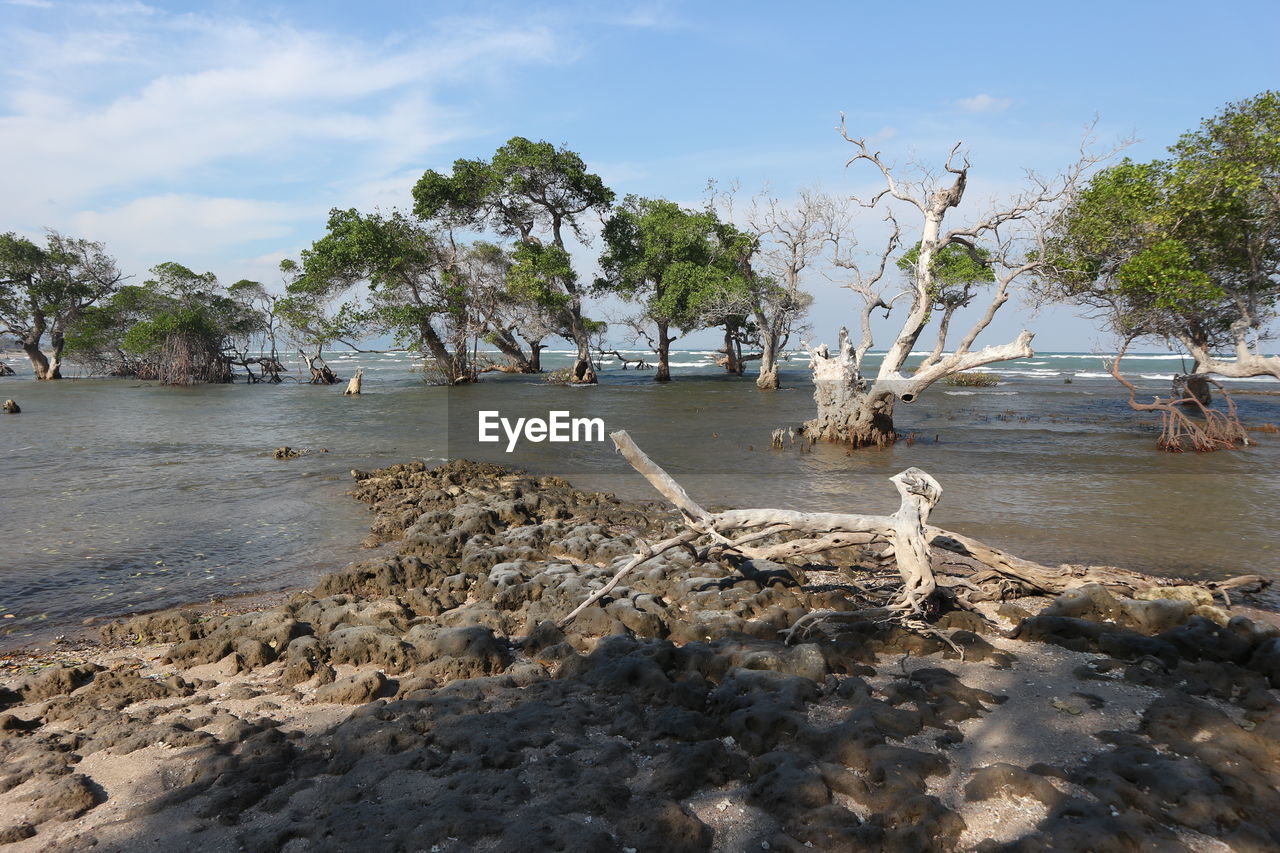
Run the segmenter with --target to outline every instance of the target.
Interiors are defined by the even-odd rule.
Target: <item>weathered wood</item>
[[[899,509],[891,516],[804,512],[768,508],[727,510],[711,514],[694,500],[681,485],[643,452],[624,430],[610,434],[618,451],[656,490],[682,513],[687,530],[652,547],[645,544],[609,581],[559,622],[562,627],[613,589],[627,573],[658,554],[703,540],[707,543],[696,551],[700,560],[718,553],[731,552],[747,558],[780,561],[856,545],[888,543],[880,557],[892,556],[902,580],[901,591],[889,610],[902,614],[921,614],[932,595],[941,594],[933,569],[933,548],[964,555],[985,569],[947,567],[948,586],[986,592],[994,586],[998,595],[1032,593],[1054,595],[1084,584],[1097,583],[1129,595],[1146,588],[1171,585],[1187,586],[1187,581],[1156,577],[1115,567],[1045,566],[1007,553],[971,538],[927,524],[943,490],[934,478],[919,468],[910,468],[890,478],[902,497]],[[1200,588],[1221,593],[1243,586],[1267,584],[1258,575],[1202,584]],[[799,533],[800,538],[748,548],[750,542]],[[959,606],[973,606],[951,590]]]
[[[361,394],[362,376],[364,371],[362,367],[358,367],[343,393],[344,396],[355,396]]]
[[[652,547],[642,542],[642,550],[618,571],[603,587],[592,594],[572,611],[557,623],[562,628],[570,623],[584,610],[594,604],[614,589],[623,578],[631,571],[648,560],[674,548],[690,543],[701,534],[697,531],[687,531],[663,541]]]

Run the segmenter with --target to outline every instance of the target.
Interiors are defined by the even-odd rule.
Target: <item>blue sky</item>
[[[1025,168],[1051,173],[1072,160],[1084,126],[1096,115],[1099,144],[1136,135],[1129,156],[1148,159],[1226,103],[1280,85],[1280,6],[1265,2],[1013,4],[819,2],[790,4],[755,2],[169,3],[0,0],[0,22],[9,52],[0,71],[0,158],[6,179],[0,197],[0,229],[37,236],[45,226],[104,242],[131,274],[168,259],[215,272],[226,282],[248,277],[274,284],[276,264],[320,237],[330,207],[409,206],[411,186],[426,168],[446,170],[457,157],[486,157],[513,134],[562,143],[579,152],[620,196],[630,192],[699,204],[708,180],[739,183],[745,196],[764,188],[784,199],[809,185],[844,194],[871,189],[876,175],[843,166],[852,152],[834,129],[842,110],[853,134],[871,136],[888,160],[939,164],[952,144],[963,139],[971,158],[970,209],[1018,188]],[[1003,342],[1027,325],[1041,350],[1086,349],[1105,336],[1065,308],[1033,313],[1015,300],[1005,307],[983,341]],[[815,274],[814,338],[832,340],[839,323],[855,323],[853,295]],[[598,245],[579,252],[579,269],[590,276]],[[862,233],[868,248],[878,233],[872,217]]]

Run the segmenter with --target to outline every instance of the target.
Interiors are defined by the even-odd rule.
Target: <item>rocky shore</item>
[[[804,570],[763,561],[702,562],[680,550],[650,560],[563,630],[555,625],[647,542],[670,537],[681,525],[668,511],[491,466],[455,461],[432,470],[416,463],[356,475],[355,495],[375,510],[369,544],[393,543],[277,606],[245,613],[178,611],[146,615],[102,628],[102,644],[41,659],[0,682],[0,843],[8,850],[286,850],[523,851],[966,850],[1001,851],[1274,850],[1280,839],[1280,634],[1269,614],[1218,604],[1196,587],[1163,586],[1131,598],[1094,583],[1050,599],[1018,595],[936,615],[928,628],[911,627],[866,604],[863,593],[881,579],[851,548]]]

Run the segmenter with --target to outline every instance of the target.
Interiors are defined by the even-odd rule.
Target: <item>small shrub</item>
[[[942,379],[943,384],[958,387],[992,387],[1001,383],[999,377],[990,373],[973,371],[975,372],[963,372],[947,376]]]
[[[567,385],[571,383],[572,377],[572,369],[568,367],[564,367],[550,371],[545,374],[545,382],[558,385]]]

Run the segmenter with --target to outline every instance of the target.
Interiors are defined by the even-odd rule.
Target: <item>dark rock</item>
[[[371,701],[389,689],[389,682],[381,672],[374,671],[370,673],[358,673],[335,681],[320,687],[315,692],[314,699],[315,703],[344,704],[363,704]]]

